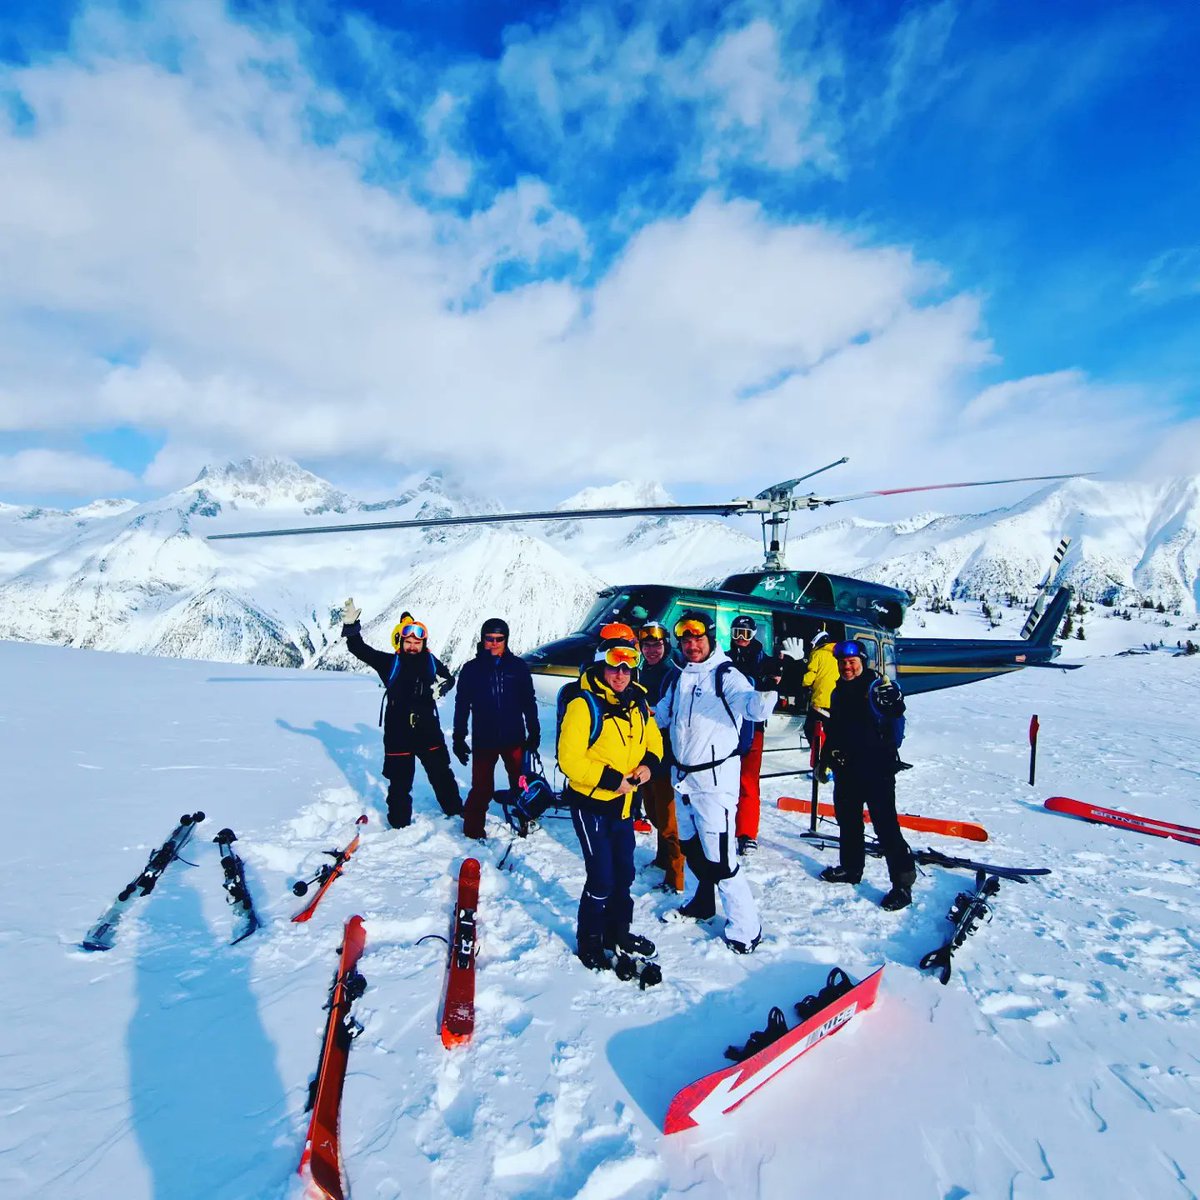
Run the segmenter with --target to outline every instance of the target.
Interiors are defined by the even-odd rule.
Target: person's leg
[[[863,792],[859,782],[842,769],[835,777],[834,794],[835,815],[839,826],[840,864],[845,881],[858,883],[861,879],[865,864],[863,804]]]
[[[757,841],[760,822],[760,777],[764,739],[764,731],[756,728],[749,748],[741,761],[738,797],[736,815],[736,835],[740,845],[743,838]]]
[[[481,839],[485,837],[485,819],[488,806],[494,794],[494,769],[501,752],[497,750],[486,750],[474,749],[471,760],[472,784],[466,800],[464,816],[464,833],[468,838]]]
[[[725,938],[749,948],[761,934],[761,923],[749,883],[737,860],[734,824],[735,797],[712,793],[694,793],[689,798],[704,860],[703,871],[717,888],[727,920]]]
[[[680,845],[679,830],[676,815],[675,794],[668,778],[660,777],[651,780],[645,787],[647,810],[658,832],[658,848],[655,863],[663,869],[665,886],[680,893],[684,887],[684,857]]]
[[[572,822],[579,841],[585,864],[585,883],[580,899],[577,918],[577,954],[587,962],[589,954],[597,954],[602,947],[606,921],[606,910],[615,886],[613,871],[613,854],[605,819],[594,813],[573,806],[571,810]]]
[[[684,880],[687,898],[678,911],[685,916],[705,921],[716,915],[715,883],[710,877],[697,823],[689,797],[681,794],[678,799],[677,814],[680,846],[686,865]]]
[[[612,881],[612,888],[606,908],[604,935],[605,944],[611,948],[617,947],[629,935],[634,909],[631,890],[635,875],[634,854],[635,839],[632,818],[623,818],[615,814],[604,819],[607,825]]]
[[[394,828],[405,828],[411,823],[412,809],[411,792],[415,767],[413,754],[388,754],[385,770],[389,783],[387,798],[387,812],[389,825]]]
[[[444,742],[421,752],[419,756],[440,807],[447,816],[461,816],[464,808],[458,786],[451,769],[449,752]]]
[[[898,822],[895,795],[895,776],[889,770],[874,777],[866,794],[866,801],[871,818],[873,831],[886,860],[889,876],[893,884],[910,888],[916,879],[915,861]]]

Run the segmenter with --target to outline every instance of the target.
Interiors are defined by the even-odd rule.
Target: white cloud
[[[0,455],[0,488],[10,495],[60,493],[89,497],[120,495],[135,491],[139,483],[133,475],[100,459],[72,452],[42,449],[27,449],[8,455]]]
[[[1175,247],[1158,255],[1148,263],[1139,279],[1132,289],[1132,293],[1145,301],[1163,303],[1183,297],[1200,294],[1200,246]]]

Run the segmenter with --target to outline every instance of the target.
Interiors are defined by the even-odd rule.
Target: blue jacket
[[[453,736],[456,742],[467,741],[469,715],[471,719],[471,739],[474,750],[501,750],[523,745],[537,746],[540,741],[540,724],[531,670],[524,661],[507,649],[499,658],[481,647],[474,658],[466,663],[459,672],[456,691]]]

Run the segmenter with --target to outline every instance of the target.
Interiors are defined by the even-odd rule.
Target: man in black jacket
[[[911,904],[911,888],[916,879],[914,858],[902,834],[896,812],[895,779],[898,763],[898,723],[906,708],[899,687],[867,666],[866,653],[861,643],[852,640],[838,643],[833,652],[839,666],[839,679],[833,690],[820,766],[823,775],[832,769],[835,777],[834,804],[840,832],[840,865],[824,869],[819,876],[824,882],[859,884],[865,864],[863,805],[870,813],[873,829],[885,857],[892,886],[880,904],[891,912]]]
[[[384,730],[385,765],[382,772],[389,782],[387,798],[388,822],[395,829],[409,826],[412,816],[412,790],[416,758],[421,761],[438,802],[446,816],[458,816],[464,810],[435,705],[455,684],[449,670],[427,649],[428,629],[406,612],[393,632],[393,655],[370,647],[363,641],[359,620],[362,612],[348,599],[343,610],[343,632],[349,652],[376,671],[387,690],[379,718]]]
[[[738,800],[735,823],[738,854],[743,857],[758,850],[757,836],[760,824],[760,778],[766,722],[747,722],[743,723],[738,749],[741,758]],[[781,660],[768,659],[763,644],[757,637],[757,622],[751,616],[739,615],[731,624],[731,640],[728,655],[733,665],[757,687],[762,673],[783,669]]]
[[[495,791],[494,772],[497,760],[503,761],[511,788],[518,788],[524,751],[536,752],[540,744],[540,726],[531,669],[508,648],[509,627],[503,619],[493,617],[483,623],[476,656],[461,668],[455,702],[453,748],[455,756],[466,766],[473,752],[472,783],[466,802],[463,829],[467,837],[484,841],[486,811]],[[467,742],[469,717],[474,750]]]

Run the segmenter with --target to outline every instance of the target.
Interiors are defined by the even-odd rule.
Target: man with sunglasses
[[[577,953],[583,965],[593,970],[610,970],[616,951],[646,956],[655,953],[654,943],[630,929],[634,909],[630,889],[635,876],[632,798],[637,788],[648,781],[662,757],[662,739],[648,703],[645,689],[632,678],[642,659],[635,641],[621,637],[602,640],[592,663],[581,675],[578,691],[567,703],[558,737],[557,760],[566,781],[563,792],[584,857],[586,878],[577,913]]]
[[[440,807],[447,816],[461,816],[463,807],[435,703],[454,686],[454,679],[446,667],[428,649],[428,628],[406,611],[392,633],[393,655],[370,647],[361,636],[360,611],[349,598],[343,609],[343,632],[349,652],[376,671],[386,688],[379,719],[384,731],[384,777],[388,779],[387,808],[389,824],[395,829],[409,826],[412,818],[412,791],[416,760],[420,760]]]
[[[901,832],[896,811],[895,780],[898,761],[897,725],[905,710],[903,695],[893,682],[870,668],[864,645],[854,639],[837,643],[833,650],[840,677],[832,692],[819,771],[826,775],[831,768],[834,774],[834,806],[839,828],[840,864],[822,870],[819,878],[826,883],[858,885],[865,866],[864,805],[870,813],[873,831],[884,854],[892,886],[880,905],[890,912],[909,906],[916,873],[914,858]]]
[[[473,840],[486,840],[485,821],[487,808],[495,792],[495,766],[499,759],[504,765],[511,789],[518,790],[524,752],[536,752],[540,744],[540,724],[531,671],[527,665],[508,648],[509,627],[502,618],[491,618],[483,623],[476,656],[460,669],[455,704],[453,734],[453,752],[462,764],[472,763],[472,781],[465,805],[464,834]],[[468,721],[471,727],[472,745],[467,743]]]
[[[762,674],[756,686],[734,667],[716,642],[714,621],[706,612],[684,612],[674,629],[685,664],[678,680],[671,686],[655,709],[658,722],[669,738],[672,757],[672,780],[679,795],[678,826],[693,893],[683,906],[666,914],[667,919],[688,918],[705,921],[715,916],[715,898],[719,891],[727,922],[723,937],[735,953],[751,953],[761,941],[761,925],[750,887],[738,863],[734,830],[740,771],[737,751],[743,721],[765,721],[773,711],[777,696],[778,674]]]
[[[667,766],[660,764],[639,791],[646,814],[657,831],[657,844],[654,865],[664,871],[663,890],[680,894],[685,886],[683,853],[680,847],[674,793]],[[648,702],[653,709],[680,674],[680,668],[669,653],[669,631],[658,622],[650,622],[639,627],[638,640],[642,658],[637,680],[646,689]]]

